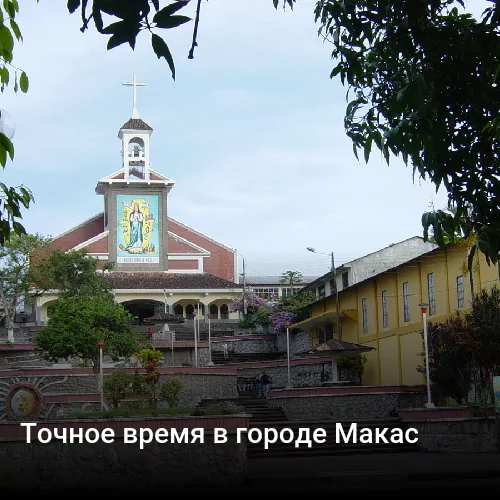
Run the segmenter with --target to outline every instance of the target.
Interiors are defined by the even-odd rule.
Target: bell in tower
[[[145,153],[144,140],[139,137],[135,137],[130,140],[128,146],[128,155],[129,177],[132,176],[136,178],[136,179],[145,180],[145,176],[146,172],[145,163],[146,156]]]

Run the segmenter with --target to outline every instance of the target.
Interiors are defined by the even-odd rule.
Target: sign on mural
[[[158,201],[158,195],[117,195],[117,263],[140,264],[159,264],[159,229],[158,222],[159,218]]]

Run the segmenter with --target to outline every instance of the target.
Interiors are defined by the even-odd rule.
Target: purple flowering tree
[[[269,302],[265,299],[252,292],[246,292],[245,295],[247,310],[250,314],[253,311],[268,309],[270,306]],[[229,307],[229,312],[244,312],[243,294],[238,297],[235,297]]]
[[[283,331],[286,326],[292,323],[292,320],[294,316],[294,313],[285,311],[278,311],[271,314],[270,319],[271,324],[275,332]]]

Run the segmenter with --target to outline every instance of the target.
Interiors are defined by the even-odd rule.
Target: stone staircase
[[[258,398],[255,393],[248,392],[236,398],[222,399],[203,399],[197,406],[198,409],[202,409],[210,405],[224,402],[228,402],[244,408],[246,413],[251,414],[250,423],[252,424],[256,422],[264,423],[269,422],[273,423],[286,421],[286,416],[281,408],[271,408],[265,398]]]
[[[408,452],[415,452],[419,450],[417,444],[362,444],[350,442],[346,443],[336,443],[336,426],[337,422],[341,424],[347,437],[351,423],[357,423],[358,429],[365,428],[375,429],[386,428],[390,429],[399,428],[404,430],[408,427],[397,418],[373,419],[350,421],[289,421],[280,407],[269,407],[267,399],[256,397],[255,393],[250,392],[241,394],[238,398],[226,399],[207,399],[201,400],[197,407],[201,409],[209,405],[226,401],[245,408],[245,412],[251,415],[249,428],[258,428],[263,432],[265,428],[273,428],[279,432],[285,428],[291,429],[298,438],[300,429],[309,428],[311,439],[315,429],[321,428],[326,430],[326,443],[313,443],[310,449],[305,443],[296,449],[294,440],[290,444],[279,442],[273,443],[265,450],[263,442],[257,443],[251,443],[247,440],[247,455],[249,459],[312,457],[365,454]],[[390,431],[387,431],[386,436],[390,436]]]
[[[37,354],[33,353],[11,356],[5,358],[6,364],[5,369],[29,369],[46,368],[52,366],[52,364],[44,360]]]
[[[348,443],[336,442],[336,421],[320,421],[316,422],[306,421],[281,421],[279,422],[253,422],[251,426],[262,430],[266,427],[271,427],[279,431],[284,428],[288,428],[294,431],[294,436],[298,437],[300,428],[309,428],[311,439],[315,429],[321,428],[326,430],[326,443],[313,443],[310,449],[304,442],[296,449],[294,440],[289,444],[278,442],[269,445],[267,451],[262,443],[253,443],[247,442],[247,458],[266,459],[264,458],[311,457],[366,454],[412,452],[418,451],[418,444],[394,444],[390,443],[370,444],[353,443],[351,439]],[[346,437],[352,423],[356,422],[359,428],[369,428],[375,430],[375,428],[405,428],[398,418],[361,420],[341,422]],[[390,430],[385,434],[390,437]]]

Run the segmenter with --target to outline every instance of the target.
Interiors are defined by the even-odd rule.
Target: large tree
[[[70,357],[79,357],[85,360],[91,360],[96,371],[98,366],[98,341],[104,340],[104,354],[114,356],[128,356],[135,352],[144,341],[144,337],[137,333],[131,325],[131,316],[123,307],[115,301],[111,284],[99,267],[99,261],[87,255],[85,250],[65,252],[52,248],[48,244],[37,255],[31,271],[33,290],[40,295],[49,291],[57,293],[58,299],[51,309],[47,326],[38,333],[36,340],[37,348],[45,359],[53,361]]]
[[[41,295],[49,291],[57,291],[58,297],[88,297],[111,292],[112,286],[106,276],[105,271],[112,269],[112,263],[106,263],[101,267],[98,259],[91,257],[85,249],[66,252],[54,248],[49,244],[43,247],[32,256],[31,262],[30,277],[32,284],[32,294]]]
[[[22,41],[22,35],[16,20],[16,16],[19,11],[19,5],[17,0],[3,0],[0,4],[0,93],[4,91],[10,85],[16,93],[19,89],[26,94],[30,82],[25,72],[13,64],[15,42]],[[0,181],[0,246],[10,239],[11,235],[25,235],[26,231],[21,222],[22,218],[22,209],[28,209],[34,198],[29,188],[22,186],[8,186]],[[14,157],[14,147],[11,139],[5,134],[6,130],[2,130],[4,117],[4,112],[0,110],[0,165],[2,169],[6,167],[8,158],[12,161]]]
[[[78,357],[84,360],[91,360],[96,373],[99,366],[99,355],[98,342],[104,341],[103,354],[114,357],[121,356],[128,356],[136,352],[145,339],[133,329],[130,322],[131,316],[121,305],[116,303],[112,294],[101,294],[86,298],[81,296],[66,297],[59,299],[53,307],[46,327],[40,330],[36,338],[37,349],[44,359],[54,362],[72,357]]]
[[[499,73],[500,47],[499,29],[500,15],[497,3],[492,1],[479,20],[466,10],[463,0],[319,0],[315,11],[321,34],[332,44],[335,63],[331,76],[340,78],[350,91],[345,120],[346,133],[352,139],[355,155],[361,150],[367,162],[374,145],[382,152],[387,162],[394,155],[413,167],[413,172],[431,180],[438,188],[443,184],[448,192],[450,203],[456,207],[456,216],[445,221],[433,212],[423,215],[424,230],[433,227],[436,240],[441,244],[445,243],[442,230],[444,222],[458,227],[465,219],[477,235],[477,248],[486,254],[488,259],[496,263],[500,245],[500,181],[497,174],[499,169],[499,125],[500,93],[497,82]]]
[[[32,235],[28,234],[23,236],[14,236],[2,246],[0,246],[0,306],[2,307],[6,322],[6,326],[8,330],[8,340],[14,343],[14,321],[16,312],[21,302],[27,299],[31,287],[30,272],[30,256],[35,250],[39,249],[47,243],[47,239],[39,234]]]
[[[349,90],[345,119],[346,134],[352,139],[355,155],[361,150],[367,162],[375,145],[389,163],[391,155],[402,158],[421,177],[430,179],[438,188],[443,184],[448,192],[450,203],[456,207],[456,217],[446,222],[458,225],[465,219],[477,236],[475,247],[486,254],[488,261],[496,262],[500,247],[500,181],[497,174],[499,168],[500,92],[498,88],[500,47],[499,38],[500,9],[494,0],[479,19],[466,11],[463,0],[317,0],[315,10],[320,36],[332,44],[332,55],[335,62],[331,77],[338,77]],[[92,23],[98,32],[108,37],[107,49],[127,43],[134,49],[138,35],[143,33],[150,37],[153,52],[167,62],[175,79],[174,59],[167,43],[157,32],[173,29],[192,20],[181,13],[189,4],[196,5],[189,58],[193,58],[200,18],[201,0],[173,1],[161,6],[158,0],[67,0],[69,13],[80,13],[84,33]],[[12,62],[13,35],[21,39],[19,28],[5,21],[0,29],[0,50],[4,51],[4,68]],[[422,222],[425,230],[433,228],[436,241],[444,245],[443,220],[434,211],[424,215]],[[27,205],[31,199],[28,191],[10,192],[10,202]],[[0,165],[8,153],[13,157],[13,147],[5,137],[0,134]],[[4,0],[4,6],[12,21],[18,8],[17,0]],[[0,212],[0,244],[10,225]],[[297,0],[272,0],[274,7],[292,7]],[[21,72],[19,79],[21,90],[27,90],[27,76]],[[2,84],[8,80],[8,73],[0,68]]]

